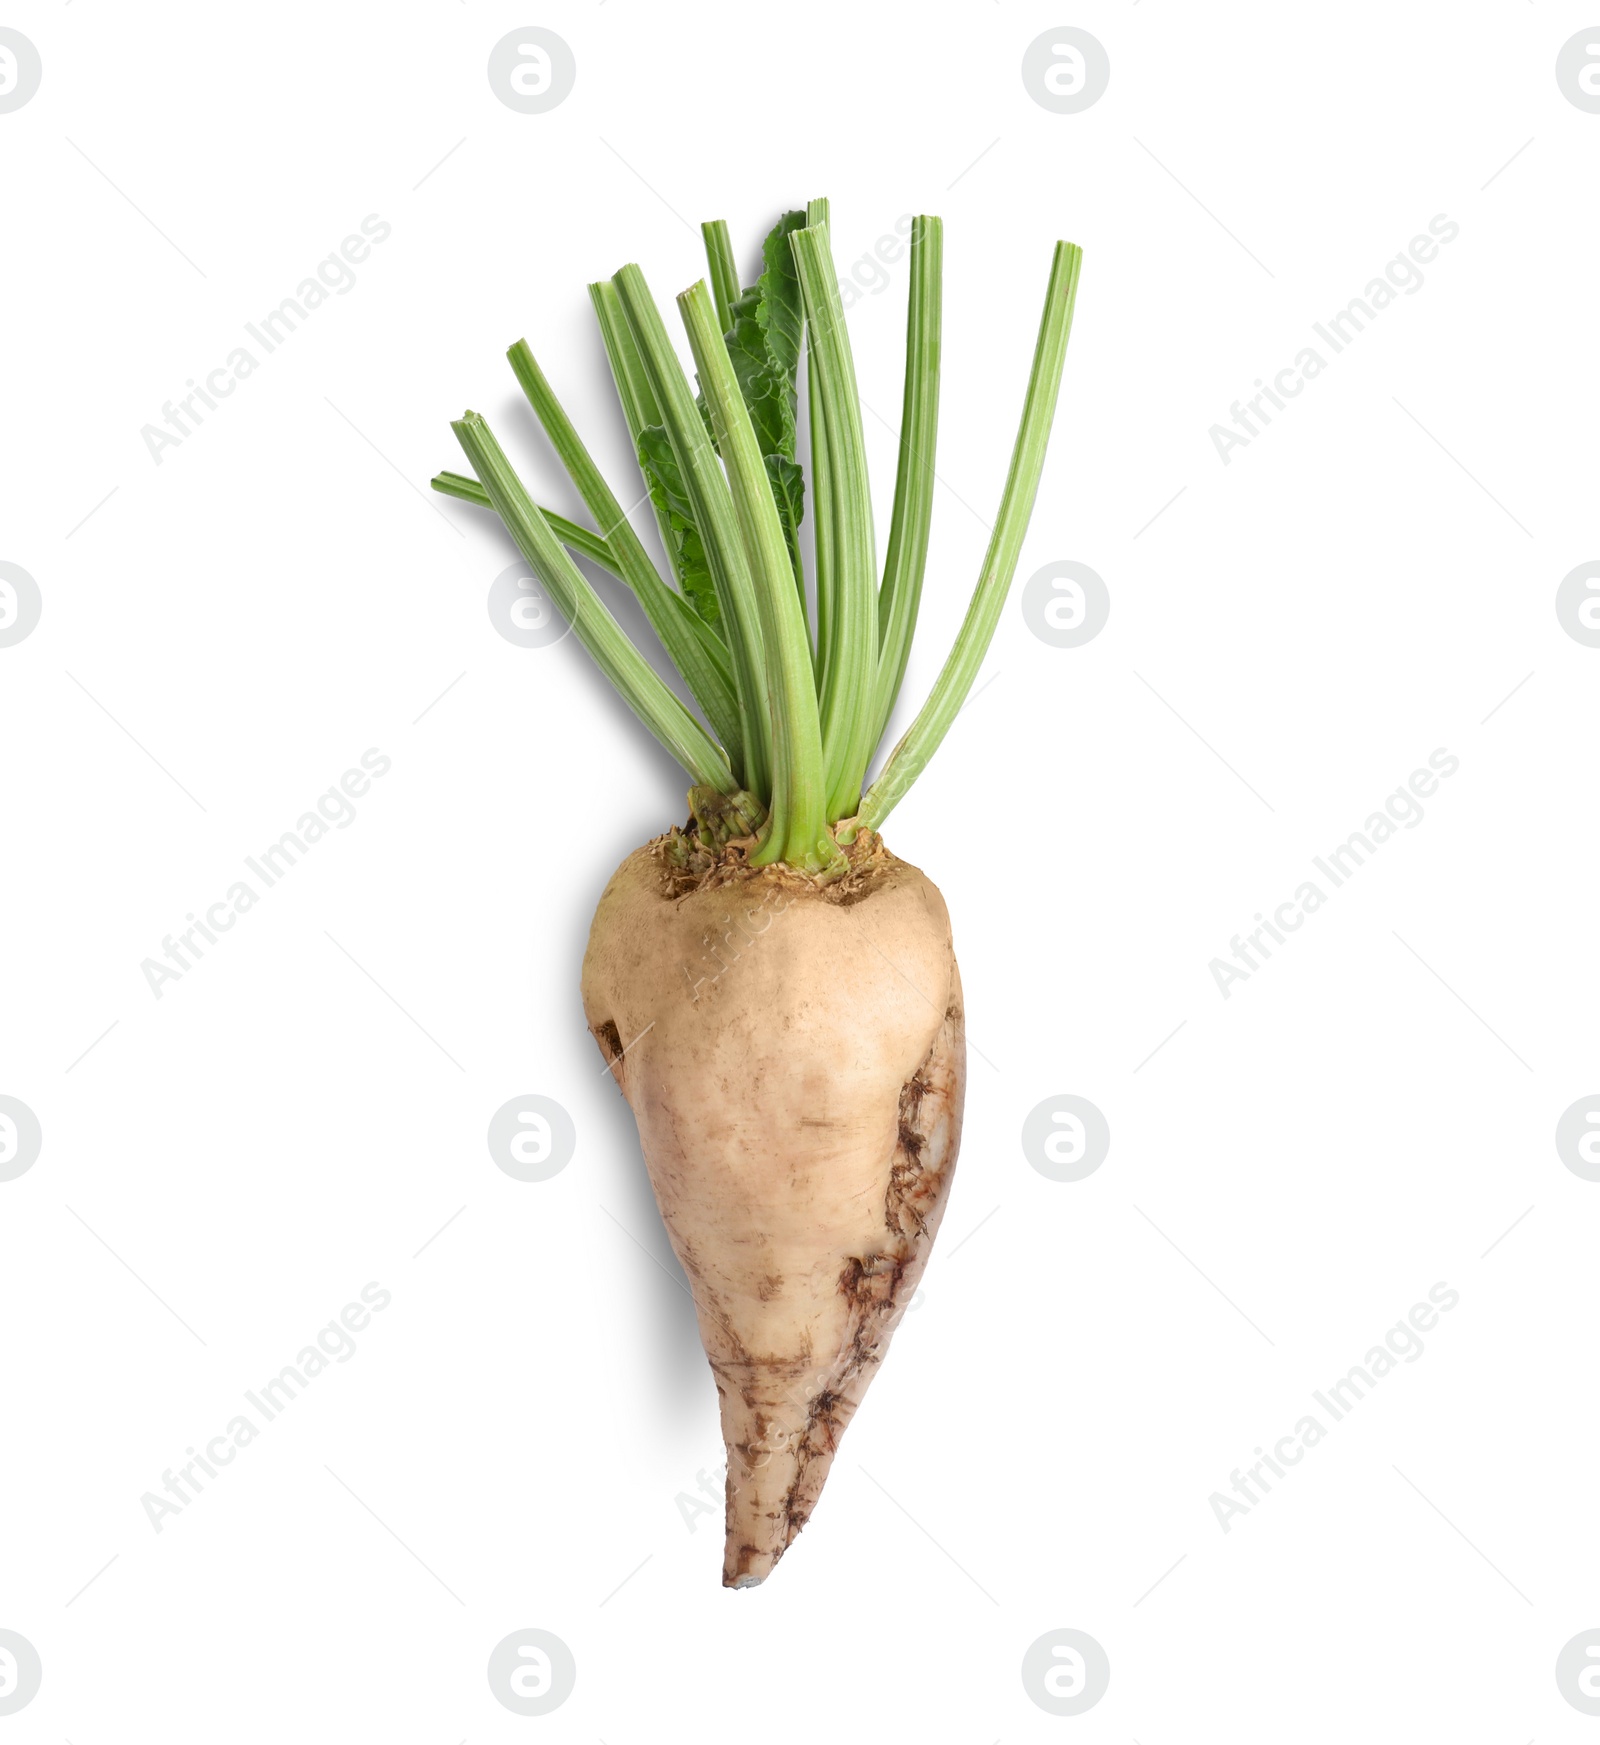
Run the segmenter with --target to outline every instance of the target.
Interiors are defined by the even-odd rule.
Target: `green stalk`
[[[629,326],[615,285],[609,279],[590,283],[589,291],[630,435],[635,442],[644,429],[661,423],[660,411]]]
[[[814,664],[815,682],[819,697],[825,687],[829,652],[832,646],[836,619],[833,554],[834,534],[830,473],[825,429],[816,372],[810,362],[810,341],[808,336],[807,392],[810,439],[811,476],[809,485],[812,511],[815,581],[815,633]]]
[[[731,656],[741,719],[745,787],[765,801],[770,798],[772,729],[756,594],[727,483],[694,397],[641,271],[630,263],[613,276],[618,294],[694,509],[695,521],[708,561]]]
[[[772,723],[772,778],[768,825],[750,859],[752,866],[781,861],[811,874],[840,863],[840,853],[826,829],[822,742],[805,618],[793,584],[793,568],[758,440],[719,328],[713,298],[703,280],[678,298],[717,441],[755,589]]]
[[[1054,413],[1073,314],[1082,256],[1075,244],[1057,243],[1024,406],[995,528],[966,617],[947,661],[923,707],[865,797],[857,817],[859,824],[877,829],[923,770],[965,701],[991,641],[1012,580],[1035,499]]]
[[[763,813],[757,799],[742,791],[723,752],[638,652],[573,562],[511,466],[494,435],[480,415],[469,411],[451,425],[488,497],[537,576],[592,657],[627,705],[696,782],[731,798],[743,822],[753,829]]]
[[[823,666],[820,706],[828,785],[828,818],[833,819],[856,811],[866,766],[873,747],[873,688],[877,664],[876,588],[877,578],[874,532],[858,393],[837,279],[826,229],[808,228],[794,232],[792,241],[811,341],[810,362],[827,450],[828,491],[832,516],[829,632]]]
[[[609,280],[590,283],[589,291],[636,457],[642,431],[662,423],[661,416],[614,285]],[[675,565],[675,542],[668,513],[650,494],[659,534],[669,565]],[[641,477],[648,486],[641,461]]]
[[[541,505],[541,512],[564,544],[622,581],[626,582],[621,561],[606,539]],[[677,612],[685,619],[694,635],[703,643],[708,655],[732,693],[731,661],[725,646],[712,627],[708,626],[682,597],[667,590]],[[432,488],[440,493],[483,507],[493,508],[487,493],[476,480],[450,471],[442,471],[430,481]]]
[[[731,681],[731,664],[720,640],[680,594],[667,587],[524,340],[520,340],[507,352],[512,368],[558,456],[616,558],[622,578],[638,599],[649,621],[728,754],[736,776],[741,770],[743,739],[739,708]]]
[[[873,747],[882,737],[902,684],[912,643],[926,567],[934,492],[940,382],[942,306],[942,221],[936,217],[918,217],[912,228],[905,378],[895,499],[883,583],[877,600],[880,648],[873,702]]]
[[[606,540],[546,507],[540,506],[540,511],[563,544],[621,579],[619,563]],[[493,507],[487,492],[476,480],[450,471],[442,471],[429,482],[436,492],[484,507]]]
[[[716,314],[721,334],[726,335],[733,327],[732,305],[741,294],[736,263],[726,222],[722,220],[704,222],[701,227],[707,258],[711,288],[715,299]]]
[[[822,413],[819,384],[814,362],[814,341],[809,319],[806,326],[807,384],[811,470],[810,493],[812,510],[816,603],[814,665],[816,685],[819,697],[824,688],[835,623],[833,547],[834,527],[825,422]],[[807,227],[826,232],[829,221],[829,202],[825,197],[808,201]]]

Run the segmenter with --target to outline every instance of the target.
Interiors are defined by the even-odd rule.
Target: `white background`
[[[1556,51],[1597,9],[1551,0],[1405,7],[697,5],[139,7],[35,2],[6,12],[43,57],[39,95],[0,121],[5,207],[4,557],[37,578],[43,620],[0,660],[5,909],[0,1088],[38,1113],[44,1153],[0,1194],[0,1622],[38,1647],[45,1685],[5,1741],[800,1738],[842,1729],[960,1740],[1590,1739],[1552,1677],[1561,1644],[1600,1623],[1594,1483],[1597,1188],[1561,1165],[1554,1123],[1597,1083],[1593,901],[1600,655],[1562,632],[1555,586],[1595,551],[1599,123],[1557,90]],[[637,495],[584,285],[636,258],[662,298],[702,274],[698,221],[725,215],[746,269],[779,210],[827,193],[842,272],[913,211],[946,217],[945,371],[933,559],[905,699],[917,706],[960,619],[1002,483],[1054,238],[1087,251],[1061,410],[1018,582],[1058,558],[1092,564],[1111,590],[1109,626],[1082,649],[1049,648],[1008,605],[977,697],[887,833],[949,899],[974,1043],[965,1151],[940,1249],[808,1529],[765,1589],[723,1592],[717,1510],[689,1529],[680,1500],[721,1463],[713,1389],[622,1105],[583,1027],[576,978],[592,904],[623,853],[683,815],[683,782],[570,645],[525,651],[495,634],[484,599],[513,552],[486,514],[426,494],[464,404],[484,411],[547,501],[572,502],[501,357],[525,333],[625,496]],[[139,1502],[372,1279],[394,1300],[329,1371],[158,1536]],[[1207,966],[1440,747],[1461,769],[1261,971],[1222,999]],[[139,968],[373,746],[394,765],[338,829],[157,1001]],[[1262,436],[1222,465],[1206,432],[1443,212],[1461,234]],[[1268,1498],[1224,1534],[1208,1501],[1442,1279],[1461,1303]],[[393,234],[191,437],[154,464],[139,433],[374,212]],[[1089,1097],[1111,1122],[1110,1159],[1081,1184],[1046,1181],[1021,1153],[1023,1117],[1057,1092]],[[1093,31],[1111,56],[1110,91],[1082,115],[1049,114],[1021,85],[1025,46],[1061,22]],[[578,1155],[547,1184],[508,1180],[483,1142],[494,1109],[534,1090],[572,1111]],[[1022,1687],[1024,1649],[1060,1626],[1090,1632],[1111,1657],[1110,1693],[1080,1719],[1047,1716]],[[484,1678],[492,1645],[530,1625],[571,1645],[577,1691],[544,1720],[508,1714]],[[572,45],[577,88],[545,116],[505,108],[484,76],[493,43],[536,22]],[[864,400],[898,420],[905,264],[851,313]],[[896,436],[869,415],[882,550]]]

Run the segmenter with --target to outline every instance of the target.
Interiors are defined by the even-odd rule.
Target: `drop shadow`
[[[595,1111],[603,1125],[595,1138],[608,1157],[617,1159],[621,1167],[609,1176],[606,1198],[599,1203],[599,1217],[607,1229],[618,1268],[634,1267],[641,1281],[637,1299],[647,1307],[648,1326],[639,1336],[649,1355],[657,1406],[673,1425],[703,1424],[709,1374],[688,1282],[667,1238],[642,1156],[633,1114],[620,1092],[608,1086]]]
[[[585,1140],[606,1163],[596,1174],[596,1218],[604,1228],[595,1237],[606,1268],[639,1281],[636,1295],[648,1324],[639,1334],[653,1375],[657,1407],[673,1425],[699,1424],[703,1429],[709,1371],[701,1343],[689,1284],[667,1238],[643,1157],[633,1112],[606,1068],[599,1045],[580,1035],[573,1057],[593,1074],[597,1094],[587,1099]],[[571,1011],[574,1027],[581,1030],[585,1019],[578,995],[593,906],[615,866],[657,830],[642,822],[637,828],[622,823],[582,837],[582,897],[576,895],[565,917],[546,937],[539,965],[528,970],[530,998],[538,1000],[540,981],[560,989],[563,1008]]]

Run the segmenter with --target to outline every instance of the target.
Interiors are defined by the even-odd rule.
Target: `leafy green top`
[[[890,717],[906,667],[924,575],[932,501],[941,345],[942,225],[919,217],[912,229],[905,389],[899,462],[887,562],[879,583],[855,375],[829,242],[827,202],[784,213],[765,239],[757,282],[741,291],[725,224],[704,225],[710,280],[678,298],[701,382],[698,399],[687,384],[639,269],[628,267],[590,291],[677,590],[663,582],[523,341],[510,352],[518,378],[599,528],[593,533],[533,503],[481,417],[470,413],[455,426],[477,478],[441,473],[434,488],[496,509],[545,589],[637,714],[693,777],[708,840],[740,827],[754,833],[751,864],[780,862],[825,879],[842,871],[840,844],[881,823],[928,761],[971,689],[1010,587],[1040,477],[1075,305],[1081,250],[1057,244],[1024,407],[992,540],[963,627],[926,703],[864,794],[865,769]],[[634,591],[711,729],[709,733],[632,647],[566,549],[609,569]],[[810,386],[810,443],[816,511],[815,627],[799,545],[806,484],[798,450],[798,369],[804,353]]]

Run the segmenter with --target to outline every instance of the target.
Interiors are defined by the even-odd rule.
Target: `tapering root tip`
[[[795,1531],[782,1514],[781,1492],[765,1497],[766,1507],[750,1507],[757,1499],[758,1487],[747,1482],[729,1496],[729,1517],[724,1550],[723,1587],[736,1590],[762,1586],[781,1559]]]

